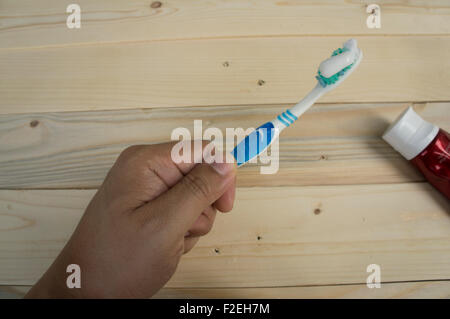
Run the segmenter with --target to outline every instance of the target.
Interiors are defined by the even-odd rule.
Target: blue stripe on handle
[[[298,119],[298,117],[293,114],[290,110],[286,110],[286,112],[284,113],[286,113],[294,119],[294,121]]]
[[[277,117],[278,121],[279,120],[287,127],[291,124],[287,122],[279,115]]]
[[[238,167],[245,163],[249,161],[257,156],[262,152],[271,144],[272,140],[275,136],[274,130],[274,126],[272,122],[267,122],[255,130],[244,138],[234,149],[232,153],[236,160]]]
[[[287,115],[285,114],[287,113],[282,113],[282,115],[291,125],[294,121]]]

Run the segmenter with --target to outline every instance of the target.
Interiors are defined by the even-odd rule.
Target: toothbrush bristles
[[[316,78],[321,85],[322,87],[326,87],[327,85],[331,85],[336,83],[339,79],[341,77],[355,64],[353,63],[352,63],[335,74],[328,78],[322,75],[320,70],[319,69]],[[330,56],[335,56],[343,53],[347,51],[348,49],[344,47],[345,48],[339,48],[333,51],[332,55]]]

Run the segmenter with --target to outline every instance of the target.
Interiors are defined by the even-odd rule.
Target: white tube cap
[[[435,125],[424,120],[414,111],[412,107],[410,107],[400,115],[395,122],[390,125],[383,135],[382,138],[396,150],[404,156],[408,161],[415,157],[427,147],[437,135],[439,130],[438,126]]]

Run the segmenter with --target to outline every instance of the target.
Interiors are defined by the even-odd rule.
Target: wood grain
[[[177,299],[196,298],[205,299],[210,298],[233,299],[259,298],[263,299],[268,298],[281,298],[286,299],[309,298],[337,298],[341,299],[352,298],[364,299],[369,298],[450,298],[450,281],[423,281],[419,282],[383,283],[380,289],[368,289],[366,285],[349,285],[327,286],[301,287],[274,287],[250,288],[163,288],[152,298],[157,299]],[[0,286],[0,299],[12,299],[23,298],[31,287],[29,286]]]
[[[404,184],[300,187],[238,188],[236,205],[232,213],[219,216],[212,232],[201,240],[196,248],[183,258],[177,272],[167,286],[192,288],[209,287],[257,287],[364,283],[367,277],[366,268],[369,264],[375,263],[381,266],[383,282],[397,281],[450,279],[450,204],[445,198],[426,183]],[[94,190],[33,190],[25,191],[1,190],[0,198],[0,285],[29,285],[34,283],[54,259],[72,232]]]
[[[88,110],[123,109],[186,106],[269,104],[287,104],[296,103],[316,85],[315,75],[319,64],[347,39],[346,37],[285,37],[277,38],[215,39],[116,44],[106,44],[32,49],[0,50],[0,114],[17,113]],[[446,86],[450,81],[450,37],[357,37],[365,56],[360,66],[340,87],[321,98],[320,103],[434,101],[450,101],[450,92]],[[257,83],[263,79],[263,86]]]
[[[159,7],[151,0],[77,0],[82,9],[82,29],[70,31],[66,26],[68,0],[0,0],[0,286],[0,298],[22,296],[54,259],[71,234],[87,204],[121,150],[131,144],[149,144],[169,141],[172,129],[183,126],[192,130],[193,120],[202,118],[204,127],[254,127],[268,121],[304,96],[314,85],[317,66],[349,37],[355,37],[365,54],[361,66],[338,89],[326,95],[281,137],[280,169],[276,175],[260,175],[258,166],[250,165],[239,169],[237,203],[233,213],[217,217],[216,226],[182,262],[175,276],[155,298],[397,298],[450,298],[450,202],[431,187],[416,170],[380,138],[385,127],[410,104],[426,119],[450,131],[450,18],[449,0],[380,0],[382,29],[366,28],[366,6],[373,1],[239,0],[164,0]],[[381,265],[383,289],[366,289],[367,264]]]
[[[217,298],[232,299],[259,298],[263,299],[268,298],[294,299],[303,298],[313,299],[320,298],[335,298],[342,299],[355,298],[359,299],[390,298],[450,298],[450,281],[426,281],[421,282],[383,283],[380,289],[370,289],[365,285],[349,285],[327,286],[305,287],[276,287],[254,288],[200,288],[196,289],[184,288],[166,288],[161,290],[154,298],[158,299],[179,298],[177,299],[194,298]]]
[[[161,7],[151,8],[152,1],[142,0],[125,1],[115,0],[78,0],[82,13],[82,28],[77,30],[71,30],[66,27],[66,7],[72,2],[68,0],[41,0],[37,6],[33,0],[2,0],[0,6],[2,13],[0,19],[0,48],[22,47],[82,43],[117,42],[124,41],[148,41],[174,39],[232,37],[302,35],[386,35],[437,34],[448,35],[450,31],[450,23],[448,17],[450,13],[450,4],[447,0],[422,1],[390,0],[375,2],[381,6],[382,21],[381,29],[369,29],[366,25],[367,14],[366,7],[371,1],[322,0],[318,1],[281,1],[273,0],[241,1],[173,0],[161,1]]]
[[[199,107],[141,110],[41,113],[0,116],[0,188],[94,188],[98,187],[119,153],[129,145],[169,142],[172,130],[178,127],[186,127],[193,133],[193,121],[200,118],[203,122],[203,131],[210,127],[219,127],[225,136],[226,127],[255,127],[270,120],[287,108],[283,105]],[[280,168],[276,175],[260,175],[260,167],[253,165],[244,166],[239,170],[238,181],[239,186],[314,185],[388,183],[423,181],[423,177],[394,150],[380,138],[386,128],[409,104],[388,103],[384,104],[320,104],[313,107],[294,125],[283,132],[280,143]],[[450,103],[415,104],[415,110],[426,119],[450,130]]]

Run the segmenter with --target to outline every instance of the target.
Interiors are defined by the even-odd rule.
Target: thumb
[[[152,215],[158,215],[158,217],[164,220],[164,225],[169,228],[168,231],[173,231],[182,236],[185,234],[205,209],[219,199],[226,191],[228,187],[234,180],[236,169],[236,163],[219,163],[207,164],[203,163],[197,165],[175,185],[166,192],[162,194],[154,200],[147,204]]]

